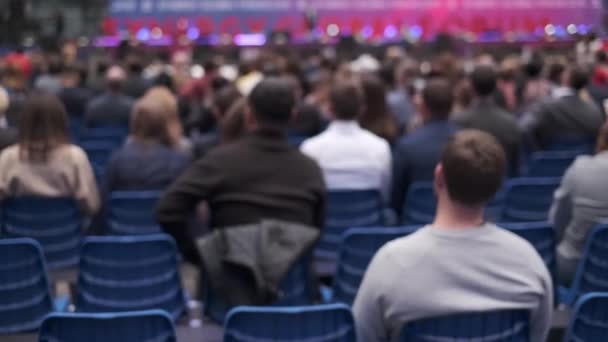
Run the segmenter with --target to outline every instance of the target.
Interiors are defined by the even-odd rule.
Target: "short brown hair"
[[[49,154],[54,149],[62,145],[69,143],[69,137],[68,118],[64,106],[56,96],[41,92],[30,94],[23,110],[19,116],[19,139],[20,157],[25,160],[41,162],[46,162]]]
[[[170,127],[170,114],[165,111],[160,100],[148,97],[144,97],[135,104],[131,118],[131,123],[130,127],[132,139],[139,142],[153,142],[168,146],[173,146],[174,142],[171,136]]]
[[[333,113],[336,119],[341,120],[356,120],[362,112],[363,106],[363,94],[361,89],[358,84],[353,81],[337,81],[333,84],[330,97]]]
[[[492,135],[476,130],[463,130],[456,134],[449,142],[444,150],[441,161],[445,181],[448,193],[452,200],[467,206],[474,206],[483,205],[492,198],[501,186],[506,170],[506,157],[503,149]]]

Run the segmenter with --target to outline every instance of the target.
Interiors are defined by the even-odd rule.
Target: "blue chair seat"
[[[157,234],[162,232],[161,227],[157,222],[155,216],[155,209],[161,195],[160,191],[123,191],[111,193],[107,206],[107,220],[110,233],[116,235],[126,235]]]
[[[548,214],[553,201],[553,194],[560,184],[561,178],[517,178],[509,181],[505,192],[505,199],[504,208],[500,220],[502,222],[523,222],[548,221]]]
[[[581,297],[577,302],[571,316],[569,325],[565,335],[562,342],[581,342],[604,341],[608,335],[608,293],[590,293]]]

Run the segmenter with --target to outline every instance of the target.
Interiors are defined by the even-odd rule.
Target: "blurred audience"
[[[88,127],[103,126],[128,126],[130,114],[134,103],[133,99],[123,94],[123,89],[126,78],[125,70],[118,66],[112,66],[107,70],[105,78],[106,80],[106,92],[91,100],[87,107],[85,115],[85,124]]]
[[[16,142],[18,134],[16,129],[8,126],[8,123],[5,116],[10,104],[10,100],[9,96],[7,92],[4,88],[0,87],[0,151]]]

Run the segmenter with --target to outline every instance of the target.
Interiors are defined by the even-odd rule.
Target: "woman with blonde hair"
[[[105,176],[105,184],[104,189],[107,194],[113,191],[138,190],[162,190],[170,184],[183,171],[190,161],[189,154],[177,148],[180,142],[176,133],[176,127],[173,116],[167,109],[167,102],[159,96],[145,96],[135,104],[131,117],[130,138],[112,157],[108,165]]]
[[[182,124],[180,120],[178,108],[178,101],[175,95],[167,88],[163,86],[156,86],[148,90],[143,97],[142,100],[150,99],[157,102],[157,104],[162,111],[167,115],[170,136],[172,141],[172,145],[176,148],[183,151],[185,150],[189,151],[191,147],[190,141],[184,137]]]
[[[605,222],[608,217],[608,183],[605,178],[608,173],[608,123],[601,128],[598,138],[595,156],[579,156],[565,173],[559,188],[555,193],[553,206],[550,212],[550,218],[558,234],[558,243],[557,254],[559,281],[564,285],[569,285],[574,276],[588,236],[592,229],[600,222]]]

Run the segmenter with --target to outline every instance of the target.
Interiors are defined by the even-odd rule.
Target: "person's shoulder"
[[[323,147],[325,144],[326,136],[326,132],[322,132],[317,135],[304,140],[300,146],[300,150],[306,153],[317,149],[318,148]]]
[[[361,129],[359,138],[366,148],[370,148],[383,150],[390,149],[390,145],[386,140],[381,137],[370,131],[365,129]]]
[[[488,228],[492,230],[494,241],[499,242],[502,247],[503,245],[505,250],[509,250],[509,252],[513,257],[523,261],[541,258],[535,248],[526,240],[520,236],[509,230],[493,224]]]
[[[12,160],[16,158],[19,154],[19,148],[18,144],[14,144],[3,149],[0,153],[0,158],[2,158],[2,160]]]
[[[61,153],[82,159],[86,159],[87,157],[86,152],[80,147],[76,145],[72,144],[66,144],[59,149],[60,153]]]

